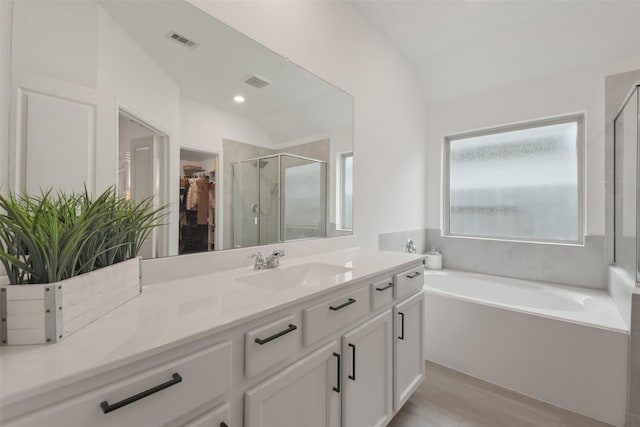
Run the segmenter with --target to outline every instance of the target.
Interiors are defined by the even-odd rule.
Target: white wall
[[[229,139],[255,145],[273,147],[273,140],[254,122],[244,117],[202,104],[187,98],[181,97],[180,102],[180,116],[181,144],[192,148],[213,149],[221,152],[223,148],[223,139]]]
[[[11,28],[12,2],[0,1],[0,194],[5,195],[7,190],[8,182],[8,150],[9,128],[9,114],[10,106],[9,99],[10,87],[11,53]],[[0,265],[0,284],[6,273],[3,265]]]
[[[10,87],[11,59],[11,21],[13,2],[0,1],[0,6],[0,194],[5,194],[8,183],[8,150],[9,128],[9,117],[10,103],[9,99]],[[0,266],[0,277],[4,272]]]
[[[179,106],[179,88],[98,4],[91,2],[14,2],[13,67],[15,71],[36,73],[58,81],[62,81],[97,91],[98,95],[106,101],[98,112],[98,126],[105,125],[113,135],[112,143],[98,145],[96,155],[96,188],[101,192],[105,187],[117,183],[117,149],[116,132],[118,103],[122,103],[142,119],[159,128],[170,135],[170,157],[176,166],[169,170],[175,171],[175,179],[169,178],[168,194],[178,194]],[[177,227],[170,227],[170,239],[177,253]],[[170,216],[172,222],[177,222],[178,215],[177,211]],[[6,150],[9,142],[4,142],[1,149]]]
[[[604,175],[604,67],[598,67],[550,77],[467,97],[429,108],[427,114],[428,135],[427,140],[428,151],[427,174],[427,227],[437,229],[441,228],[441,160],[443,137],[452,133],[577,112],[586,112],[585,164],[586,206],[585,214],[586,234],[604,235],[605,226],[604,213],[605,180]]]
[[[319,76],[329,81],[353,95],[355,103],[354,226],[362,246],[377,247],[379,231],[422,228],[425,224],[425,195],[424,191],[426,151],[425,109],[413,68],[409,62],[378,30],[369,23],[353,5],[345,2],[244,2],[188,0],[198,7]]]
[[[164,197],[159,203],[169,203],[179,192],[179,182],[178,178],[180,137],[180,91],[178,86],[113,19],[99,6],[98,46],[98,89],[114,99],[118,104],[123,106],[138,118],[169,136],[167,167],[167,179],[168,185]],[[168,254],[177,254],[178,227],[168,226],[166,230],[168,239]],[[170,213],[168,223],[178,224],[179,212],[175,207]],[[117,172],[117,160],[115,150],[113,156],[114,178]],[[109,155],[107,151],[100,161],[108,161]]]
[[[93,89],[97,88],[97,78],[98,8],[94,3],[80,2],[14,1],[12,66],[15,71],[37,72],[51,78]]]

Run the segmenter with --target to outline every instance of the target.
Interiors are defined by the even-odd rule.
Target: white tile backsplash
[[[356,234],[348,236],[313,239],[252,247],[200,253],[160,258],[146,260],[142,260],[142,274],[143,286],[153,285],[164,282],[218,272],[226,270],[253,266],[253,261],[247,256],[258,251],[268,254],[277,249],[284,249],[286,253],[285,263],[287,259],[358,246],[359,238]]]
[[[443,254],[443,268],[483,273],[529,280],[548,282],[599,289],[605,289],[604,236],[585,235],[585,245],[560,245],[481,239],[449,237],[441,236],[440,229],[423,229],[379,234],[379,249],[402,251],[408,238],[412,238],[416,243],[419,252],[434,246]]]
[[[635,289],[635,283],[627,274],[624,270],[616,266],[607,266],[607,282],[608,290],[626,325],[631,329],[640,330],[640,322],[634,329],[631,324],[632,308],[632,293]],[[640,300],[636,306],[640,311]]]

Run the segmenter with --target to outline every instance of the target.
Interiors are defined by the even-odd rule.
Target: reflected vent
[[[200,44],[198,43],[193,41],[175,32],[171,32],[167,34],[167,37],[179,43],[192,49],[194,49]]]
[[[259,89],[263,88],[267,86],[271,83],[270,81],[262,77],[255,74],[251,74],[243,79],[244,82],[249,85]]]

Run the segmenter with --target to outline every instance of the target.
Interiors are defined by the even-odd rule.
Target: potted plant
[[[1,312],[0,335],[3,344],[28,344],[56,342],[141,293],[139,251],[154,227],[159,226],[166,207],[154,209],[151,197],[137,203],[116,194],[115,188],[111,187],[94,199],[87,192],[66,194],[62,192],[45,191],[38,195],[18,195],[11,193],[6,197],[0,195],[0,259],[6,271],[9,284],[0,288],[0,306]]]

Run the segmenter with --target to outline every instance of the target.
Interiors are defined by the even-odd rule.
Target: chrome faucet
[[[270,269],[279,267],[279,262],[281,257],[285,255],[285,250],[274,250],[272,254],[266,257],[260,252],[255,253],[248,256],[250,258],[255,257],[254,270]]]
[[[286,251],[282,250],[274,250],[270,256],[266,259],[267,264],[267,268],[275,268],[279,267],[280,263],[280,258],[284,256]]]

